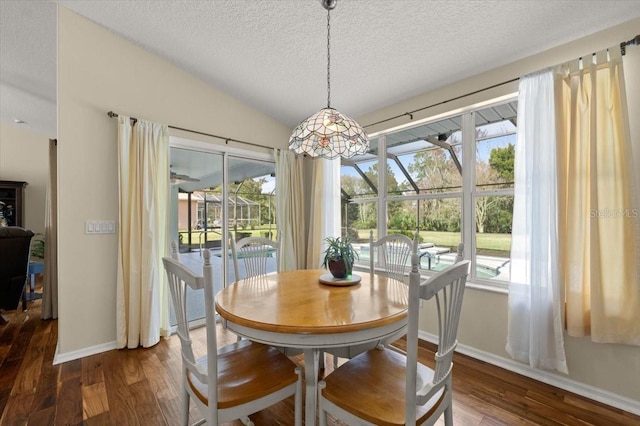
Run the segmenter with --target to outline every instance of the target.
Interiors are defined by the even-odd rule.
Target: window
[[[402,130],[383,133],[376,136],[367,155],[342,161],[342,175],[341,184],[343,207],[343,231],[348,232],[356,244],[368,244],[369,230],[373,230],[375,237],[392,233],[402,233],[411,237],[418,235],[422,271],[426,274],[441,270],[454,261],[458,243],[464,242],[465,256],[473,262],[472,279],[505,288],[510,276],[511,225],[513,204],[513,174],[516,133],[517,100],[472,110],[438,120],[427,121]],[[386,173],[379,174],[379,164],[386,164]],[[360,258],[361,263],[369,260]]]
[[[378,220],[378,158],[377,154],[378,148],[378,140],[373,138],[370,142],[370,150],[365,154],[357,157],[358,162],[353,162],[348,159],[343,159],[341,165],[341,218],[342,234],[350,237],[358,257],[357,263],[369,263],[369,257],[368,245],[370,230],[374,230],[375,236],[377,236]]]
[[[475,253],[476,273],[478,278],[489,278],[507,283],[510,278],[510,256],[512,213],[513,209],[514,167],[516,136],[516,124],[517,102],[508,103],[479,110],[474,114],[475,120],[475,186],[473,191],[475,228]]]

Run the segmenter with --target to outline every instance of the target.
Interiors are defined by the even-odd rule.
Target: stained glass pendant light
[[[349,158],[355,155],[367,153],[369,146],[369,141],[365,132],[357,122],[345,115],[332,108],[330,101],[330,11],[336,7],[338,0],[320,0],[323,6],[327,11],[327,107],[308,117],[295,128],[289,140],[289,148],[297,154],[305,154],[311,157],[321,157],[332,159],[339,157]]]

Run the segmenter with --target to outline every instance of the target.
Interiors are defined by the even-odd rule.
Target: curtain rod
[[[225,141],[225,145],[230,142],[234,142],[252,146],[262,148],[269,149],[273,149],[267,146],[245,141],[213,134],[198,131],[179,127],[170,125],[168,125],[169,128],[177,130],[185,131],[191,133],[212,137],[220,139]],[[107,112],[107,114],[110,117],[114,118],[119,116],[119,114],[112,111]],[[130,119],[135,122],[139,119],[132,117]]]
[[[620,42],[621,55],[625,56],[626,52],[626,46],[635,45],[640,45],[640,35],[636,35],[634,38],[625,42]]]
[[[370,127],[375,125],[384,123],[392,120],[406,116],[410,116],[410,120],[413,120],[413,114],[430,108],[444,104],[469,96],[504,85],[510,83],[514,82],[519,80],[519,78],[515,78],[510,80],[499,83],[480,89],[442,101],[401,114],[376,122],[362,126],[364,128]]]
[[[439,102],[417,109],[385,119],[369,124],[362,126],[364,128],[370,127],[390,121],[406,116],[409,116],[410,120],[413,120],[413,114],[428,109],[469,96],[504,85],[510,83],[520,80],[518,77],[510,80],[495,84],[491,86],[480,89],[443,101]],[[626,46],[635,45],[640,45],[640,35],[636,35],[633,39],[620,43],[621,55],[626,55]]]

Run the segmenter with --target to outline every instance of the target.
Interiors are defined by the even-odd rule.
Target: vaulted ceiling
[[[108,1],[61,0],[57,2],[1,0],[0,5],[0,119],[5,124],[21,118],[29,128],[52,137],[56,136],[56,3],[68,8],[169,61],[290,127],[327,104],[326,12],[318,0]],[[567,0],[561,1],[527,0],[512,1],[496,0],[340,0],[331,15],[331,105],[354,118],[419,94],[580,38],[640,16],[640,0]]]

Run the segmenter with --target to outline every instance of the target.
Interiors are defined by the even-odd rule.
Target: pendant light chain
[[[338,0],[321,0],[321,4],[327,11],[327,107],[311,115],[301,122],[294,129],[289,140],[289,148],[296,154],[300,154],[316,158],[320,157],[328,159],[345,158],[350,158],[355,155],[365,154],[369,149],[369,141],[366,133],[356,121],[341,113],[331,107],[331,93],[330,70],[331,66],[330,47],[330,10],[335,8]]]
[[[331,9],[327,8],[327,107],[330,108],[330,51],[330,10]]]

